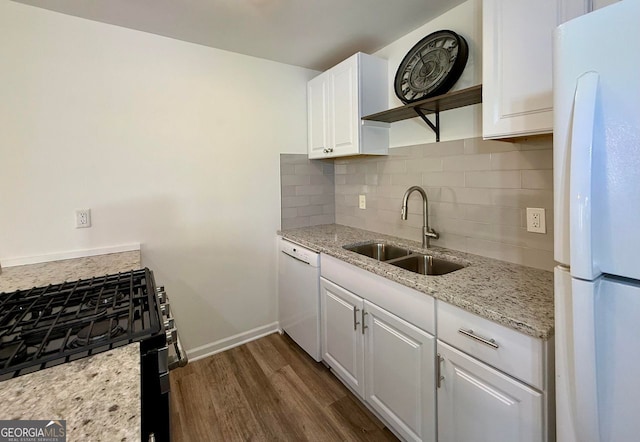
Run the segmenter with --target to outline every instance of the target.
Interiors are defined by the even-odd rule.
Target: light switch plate
[[[362,209],[366,209],[366,195],[362,194],[360,195],[359,196],[359,208]]]
[[[546,233],[545,210],[544,208],[526,208],[527,220],[527,231],[535,233]]]

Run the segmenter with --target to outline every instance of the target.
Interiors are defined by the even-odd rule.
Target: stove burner
[[[81,329],[77,334],[76,338],[71,341],[68,345],[71,348],[77,348],[88,345],[103,342],[122,334],[124,330],[116,321],[110,320],[103,320],[105,321],[95,322],[93,326],[89,325]]]
[[[0,348],[0,366],[4,366],[8,362],[13,365],[21,362],[25,360],[27,355],[26,346],[19,343],[14,344],[4,347]]]
[[[97,297],[89,299],[85,304],[87,307],[94,308],[99,305],[104,306],[113,305],[115,299],[115,303],[119,303],[125,299],[125,295],[120,292],[113,293],[103,294],[102,297]]]

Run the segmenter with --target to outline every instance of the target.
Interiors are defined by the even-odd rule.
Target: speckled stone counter
[[[141,436],[140,385],[140,361],[139,344],[135,343],[93,356],[46,369],[5,381],[0,384],[0,420],[25,420],[30,419],[51,420],[66,420],[68,441],[139,441]]]
[[[294,229],[277,232],[282,236],[314,250],[331,256],[429,295],[536,338],[547,339],[554,335],[553,273],[458,251],[435,247],[429,248],[427,253],[463,264],[465,268],[440,276],[421,275],[344,249],[343,245],[380,241],[404,247],[417,252],[424,252],[420,243],[374,232],[334,224]]]
[[[67,424],[67,441],[139,441],[141,436],[140,381],[140,363],[139,344],[135,343],[123,347],[0,382],[0,419],[65,419]],[[140,269],[140,250],[5,268],[0,275],[0,292],[5,292],[131,270]]]
[[[140,269],[140,250],[116,253],[34,264],[3,268],[0,274],[0,292],[7,292],[69,281],[131,270]]]

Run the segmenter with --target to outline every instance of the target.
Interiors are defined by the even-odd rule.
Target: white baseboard
[[[275,322],[226,338],[222,339],[213,343],[203,345],[186,351],[189,362],[195,361],[224,351],[241,345],[279,331],[279,322]]]
[[[140,246],[139,242],[134,244],[130,244],[90,249],[77,250],[66,252],[62,252],[40,255],[26,257],[3,259],[1,265],[6,268],[10,267],[48,262],[62,260],[85,257],[107,254],[124,252],[140,250]]]

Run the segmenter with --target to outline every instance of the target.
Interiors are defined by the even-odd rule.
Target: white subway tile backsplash
[[[541,189],[552,190],[553,186],[553,170],[522,170],[522,188],[531,189]]]
[[[296,154],[281,154],[280,159],[281,185],[281,229],[309,226],[327,222],[331,223],[335,222],[335,198],[334,167],[333,163],[324,160],[316,161],[310,161],[306,155]]]
[[[464,185],[469,188],[497,188],[501,189],[508,188],[521,188],[521,173],[518,169],[517,171],[491,171],[469,172],[465,172],[465,180]]]
[[[310,225],[332,224],[335,222],[335,215],[333,214],[323,214],[319,215],[315,215],[310,217]]]
[[[406,160],[390,159],[386,161],[381,161],[377,163],[377,172],[383,174],[391,174],[406,173]]]
[[[490,189],[480,188],[482,189],[461,187],[454,188],[451,187],[447,188],[441,188],[439,201],[466,204],[484,204],[488,205],[492,204],[492,195]]]
[[[304,185],[302,186],[295,186],[295,191],[297,196],[310,195],[321,195],[325,193],[325,186],[319,185]]]
[[[310,176],[306,175],[283,175],[281,178],[281,186],[301,185],[310,184]]]
[[[516,144],[508,142],[492,140],[483,140],[479,138],[464,139],[464,154],[481,154],[499,152],[503,152],[519,150],[519,146]]]
[[[552,145],[553,139],[552,135],[543,135],[539,136],[534,136],[521,139],[518,144],[520,150],[543,150],[548,149]]]
[[[466,171],[487,170],[491,169],[491,154],[475,154],[473,155],[460,155],[447,157],[442,160],[443,166],[443,170],[448,171]]]
[[[300,207],[297,208],[298,216],[307,216],[318,215],[323,214],[323,210],[322,206],[318,205],[310,205],[306,206]]]
[[[309,196],[309,204],[314,205],[323,205],[330,204],[334,203],[336,197],[332,194],[330,194],[326,193],[328,194],[318,195],[313,195]]]
[[[422,174],[422,185],[430,187],[463,187],[465,182],[465,172],[426,172]]]
[[[293,197],[282,197],[281,202],[283,208],[299,207],[309,205],[309,196],[295,196]]]
[[[523,208],[530,207],[535,207],[546,208],[547,211],[552,209],[553,205],[553,192],[550,190],[513,189],[512,189],[491,189],[491,204],[496,206],[515,207],[519,207]]]
[[[406,186],[407,188],[414,185],[421,185],[422,181],[422,174],[418,173],[406,173],[404,174],[396,174],[390,175],[391,180],[391,184],[398,186]]]
[[[293,207],[295,208],[281,208],[281,215],[282,219],[289,219],[294,218],[298,216],[298,212],[297,208]]]
[[[407,165],[406,167],[407,173],[421,173],[431,171],[443,171],[443,159],[436,157],[426,157],[424,158],[417,158],[407,161]]]
[[[516,143],[501,141],[485,141],[478,138],[393,148],[388,157],[356,157],[335,159],[333,163],[310,161],[304,156],[281,156],[281,171],[284,182],[297,182],[305,178],[283,178],[300,173],[309,178],[308,183],[282,186],[283,228],[290,222],[309,225],[332,222],[420,241],[422,221],[422,201],[415,192],[409,200],[409,220],[401,221],[400,212],[403,194],[411,185],[420,185],[428,193],[430,223],[442,236],[431,244],[550,270],[553,266],[553,244],[552,141],[550,137],[536,137]],[[541,207],[547,210],[547,235],[526,232],[525,207]],[[361,193],[367,196],[367,210],[358,209],[358,197]],[[306,201],[294,199],[305,196]],[[291,218],[294,209],[296,218]]]
[[[464,140],[456,140],[450,141],[436,143],[424,144],[423,155],[429,157],[446,156],[459,155],[464,153]]]
[[[553,165],[553,156],[552,149],[546,149],[544,150],[538,150],[522,151],[495,153],[491,154],[491,168],[497,170],[507,170],[540,169],[552,169]]]
[[[464,206],[465,212],[463,217],[468,220],[483,223],[501,225],[507,225],[523,227],[523,221],[524,209],[519,208],[503,207],[488,205],[481,205],[469,204]]]

